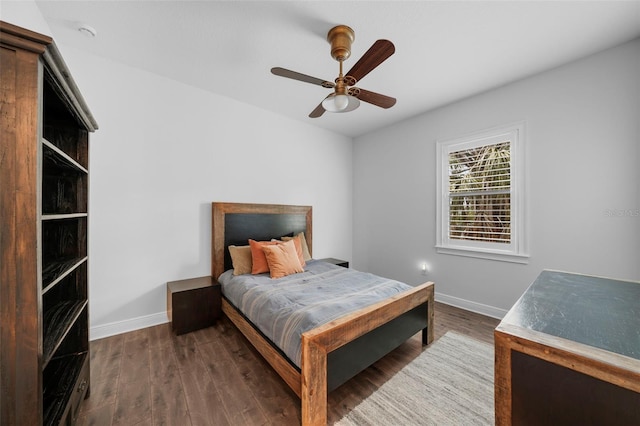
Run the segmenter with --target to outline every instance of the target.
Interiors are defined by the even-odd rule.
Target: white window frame
[[[436,169],[437,173],[436,222],[436,251],[440,253],[519,263],[528,263],[529,256],[528,249],[528,225],[526,221],[526,197],[527,199],[524,131],[525,125],[523,121],[513,124],[492,128],[457,138],[437,141]],[[489,242],[476,242],[449,238],[449,153],[507,141],[510,141],[511,159],[511,180],[510,185],[511,219],[511,238],[510,243]]]

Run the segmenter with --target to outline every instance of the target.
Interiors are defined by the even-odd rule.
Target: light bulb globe
[[[341,95],[336,95],[333,100],[335,107],[336,111],[342,111],[348,107],[349,103],[349,99],[347,95],[345,95],[339,94]]]

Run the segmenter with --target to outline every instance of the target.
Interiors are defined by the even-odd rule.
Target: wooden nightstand
[[[322,259],[318,259],[321,261],[334,264],[340,266],[347,268],[349,268],[349,262],[347,261],[342,260],[334,258],[324,258]]]
[[[172,324],[172,330],[178,335],[210,326],[221,316],[221,285],[209,276],[203,277],[167,282],[167,313],[169,320]]]

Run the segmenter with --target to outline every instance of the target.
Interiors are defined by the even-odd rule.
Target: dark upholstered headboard
[[[265,240],[304,232],[310,254],[312,254],[312,206],[303,206],[263,204],[230,203],[212,202],[212,276],[217,279],[221,273],[232,267],[231,261],[227,247],[231,245],[248,245],[248,239]]]

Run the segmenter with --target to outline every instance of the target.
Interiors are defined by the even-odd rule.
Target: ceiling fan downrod
[[[347,85],[345,81],[345,79],[343,75],[343,60],[339,60],[339,75],[335,80],[336,85],[335,86],[335,94],[338,95],[346,95],[347,93]]]

